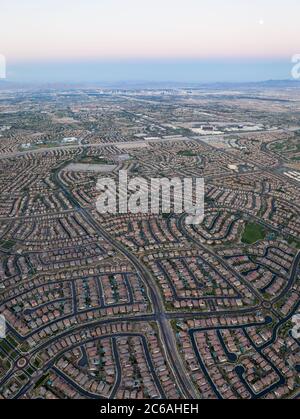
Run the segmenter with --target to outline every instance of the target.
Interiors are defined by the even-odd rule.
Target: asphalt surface
[[[103,237],[115,248],[127,258],[131,262],[147,285],[150,295],[149,295],[158,324],[159,325],[161,340],[171,367],[174,373],[176,380],[183,395],[187,399],[197,399],[199,398],[183,365],[183,362],[179,354],[173,330],[171,325],[167,318],[165,311],[164,304],[160,291],[154,279],[146,268],[135,255],[131,253],[122,245],[111,237],[95,220],[88,210],[80,205],[79,203],[61,181],[59,177],[59,171],[54,172],[54,179],[57,185],[65,195],[75,206],[80,212],[85,219],[95,230],[99,235]]]

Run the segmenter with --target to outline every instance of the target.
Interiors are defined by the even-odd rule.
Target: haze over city
[[[56,0],[2,0],[0,22],[0,53],[6,56],[8,80],[21,81],[107,81],[129,80],[207,82],[216,81],[252,81],[290,78],[291,57],[298,52],[300,29],[298,18],[300,14],[300,3],[296,0],[287,0],[283,9],[281,0],[241,0],[188,0],[184,2],[177,0],[152,1],[130,0],[67,0],[63,2]]]

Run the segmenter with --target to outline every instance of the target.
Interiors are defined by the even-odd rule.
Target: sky
[[[8,79],[30,81],[113,81],[120,80],[187,81],[253,81],[269,79],[285,79],[290,77],[291,57],[300,52],[300,4],[298,0],[110,0],[0,0],[0,53],[6,57]]]

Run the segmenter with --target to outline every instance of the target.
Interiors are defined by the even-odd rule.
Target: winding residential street
[[[175,378],[181,389],[183,395],[188,399],[196,399],[200,396],[197,395],[189,377],[183,365],[183,363],[178,351],[174,334],[171,324],[167,318],[162,297],[157,285],[150,273],[137,257],[130,252],[122,245],[111,237],[94,219],[88,210],[80,205],[80,204],[71,193],[66,188],[59,178],[59,168],[54,174],[54,178],[57,185],[63,192],[67,198],[71,200],[75,206],[100,236],[104,237],[111,244],[131,262],[145,282],[150,293],[150,299],[152,303],[156,319],[159,325],[160,333],[162,339],[161,341],[175,376]]]

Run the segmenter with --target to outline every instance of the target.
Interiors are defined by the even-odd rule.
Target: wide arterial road
[[[187,399],[198,399],[199,397],[184,367],[182,359],[179,354],[174,333],[171,325],[166,316],[164,304],[161,293],[154,279],[148,270],[135,255],[130,252],[121,244],[110,236],[96,221],[89,211],[81,205],[70,191],[65,186],[61,181],[59,175],[59,168],[53,174],[53,179],[56,184],[62,191],[67,198],[72,202],[75,207],[100,236],[104,237],[107,241],[121,253],[133,264],[137,271],[145,282],[148,288],[156,319],[159,326],[161,339],[164,349],[178,385],[183,395]]]

